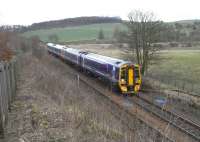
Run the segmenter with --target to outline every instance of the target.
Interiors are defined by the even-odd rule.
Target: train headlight
[[[135,89],[136,92],[140,90],[140,86],[138,84],[137,86],[136,84]]]
[[[126,84],[126,83],[125,79],[121,79],[121,84]]]
[[[141,80],[138,78],[136,78],[135,81],[137,84],[141,84]]]

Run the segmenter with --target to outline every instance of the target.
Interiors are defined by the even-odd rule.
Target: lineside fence
[[[8,113],[10,110],[11,106],[11,102],[12,102],[14,97],[16,93],[16,61],[14,58],[12,61],[8,62],[1,62],[0,60],[0,137],[3,137],[4,135],[5,125],[6,127],[8,117]]]
[[[183,79],[168,75],[162,76],[149,73],[145,76],[146,79],[150,79],[151,80],[151,84],[155,86],[158,86],[158,89],[166,89],[175,90],[189,94],[196,96],[200,96],[200,88],[199,84],[192,81],[193,80],[184,79],[183,77]],[[159,87],[158,85],[159,83]]]

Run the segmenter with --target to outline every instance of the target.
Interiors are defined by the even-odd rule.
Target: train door
[[[83,54],[80,54],[80,56],[78,56],[78,63],[82,68],[83,66]]]
[[[122,68],[121,75],[122,84],[129,86],[133,86],[134,84],[134,71],[133,67],[130,67],[126,66],[128,67]]]
[[[121,68],[120,79],[120,85],[122,92],[126,93],[134,91],[134,68],[131,66],[127,65]]]
[[[128,86],[133,86],[134,84],[134,71],[132,67],[129,67],[128,70]]]
[[[64,59],[65,54],[65,50],[60,50],[61,54],[61,57]]]
[[[114,66],[113,65],[112,72],[112,80],[116,79],[115,78],[115,74],[116,70]]]
[[[121,81],[122,85],[126,85],[127,83],[127,73],[126,68],[122,68],[121,71]]]
[[[84,58],[88,53],[89,52],[81,51],[79,53],[79,57],[78,61],[80,66],[83,67],[84,67]]]
[[[119,85],[122,92],[125,93],[127,92],[127,72],[125,67],[124,67],[120,69],[120,78]]]

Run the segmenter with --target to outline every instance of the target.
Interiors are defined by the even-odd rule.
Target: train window
[[[108,72],[110,75],[111,77],[112,75],[112,70],[113,66],[109,64],[108,65]]]
[[[126,68],[122,68],[121,73],[121,79],[122,79],[126,81],[127,79],[127,73]]]
[[[86,55],[89,53],[86,51],[79,51],[79,53]]]
[[[119,77],[119,68],[116,68],[115,71],[115,77],[118,81]]]
[[[122,63],[118,61],[114,63],[119,64]]]
[[[134,72],[135,78],[139,78],[139,68],[137,67],[134,68],[135,71]]]

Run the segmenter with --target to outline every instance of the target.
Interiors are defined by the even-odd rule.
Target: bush
[[[102,40],[106,37],[104,37],[104,33],[102,29],[100,29],[98,37],[98,39]]]
[[[42,47],[40,45],[40,40],[38,36],[33,36],[32,38],[31,36],[31,41],[32,51],[32,55],[38,58],[42,58],[42,55],[43,57],[45,50],[44,52],[44,48],[43,50]]]
[[[57,35],[56,34],[52,34],[48,36],[48,38],[50,42],[54,42],[54,43],[58,42],[59,39]]]
[[[9,47],[9,42],[11,35],[10,33],[5,32],[1,32],[0,35],[0,60],[10,60],[12,57],[14,53],[13,52]]]
[[[170,42],[169,45],[171,47],[178,47],[180,45],[178,43],[174,42]]]

